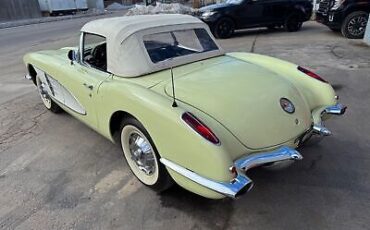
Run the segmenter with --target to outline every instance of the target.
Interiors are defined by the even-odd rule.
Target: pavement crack
[[[254,39],[251,47],[250,52],[253,53],[255,52],[255,48],[257,40],[259,35],[257,34]]]
[[[12,144],[20,140],[26,138],[27,140],[29,134],[34,134],[36,129],[39,125],[39,121],[42,116],[47,113],[47,110],[41,110],[43,111],[38,111],[38,113],[32,116],[28,117],[30,113],[24,112],[21,113],[17,112],[17,113],[10,111],[5,116],[2,120],[1,126],[4,131],[0,136],[0,146],[1,144],[0,152],[7,150]],[[6,119],[8,121],[3,121]]]
[[[339,47],[340,46],[335,45],[331,47],[330,50],[331,54],[333,54],[336,58],[341,59],[344,57],[342,56],[337,53],[336,53],[335,49]]]

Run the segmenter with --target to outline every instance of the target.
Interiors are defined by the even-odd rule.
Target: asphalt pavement
[[[181,229],[337,229],[369,229],[370,221],[370,48],[359,41],[348,40],[313,21],[305,23],[301,32],[288,33],[281,30],[269,31],[263,29],[249,30],[237,33],[233,38],[219,41],[227,51],[243,51],[264,54],[288,60],[315,70],[332,84],[340,97],[341,102],[349,106],[345,116],[327,122],[327,127],[333,131],[333,136],[322,139],[315,139],[299,150],[305,159],[284,170],[272,172],[261,169],[250,170],[249,176],[256,182],[253,190],[237,200],[209,200],[193,194],[177,186],[161,194],[157,194],[142,185],[134,178],[123,159],[121,149],[66,113],[55,115],[45,110],[34,86],[23,78],[26,71],[21,58],[27,52],[77,45],[80,26],[93,18],[81,18],[5,29],[0,31],[0,229]]]

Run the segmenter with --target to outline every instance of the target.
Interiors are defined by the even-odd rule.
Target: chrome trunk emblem
[[[290,114],[294,113],[295,111],[295,107],[291,101],[286,98],[281,98],[280,101],[281,108],[286,112]]]

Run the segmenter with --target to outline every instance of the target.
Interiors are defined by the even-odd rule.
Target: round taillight
[[[192,114],[189,112],[185,112],[184,114],[183,112],[182,118],[190,127],[204,138],[214,144],[219,144],[220,142],[218,138],[216,136],[211,130],[210,128],[209,128],[204,124],[197,118]]]
[[[300,66],[299,65],[297,69],[302,72],[311,77],[325,83],[328,83],[328,81],[327,81],[318,75],[311,71],[304,68]]]

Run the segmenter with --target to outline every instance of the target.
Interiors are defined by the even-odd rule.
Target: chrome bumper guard
[[[327,107],[321,112],[321,116],[325,114],[336,115],[342,115],[346,112],[347,106],[338,103],[337,105]],[[317,134],[323,136],[329,136],[333,133],[325,127],[324,128],[323,122],[319,122],[318,124],[314,124],[312,130],[314,134]]]
[[[333,105],[335,106],[330,106],[324,109],[323,113],[335,115],[343,115],[345,112],[347,108],[347,106],[337,103],[339,104]]]
[[[192,171],[176,164],[166,159],[162,158],[160,160],[165,166],[173,170],[183,176],[196,183],[214,191],[229,197],[235,198],[249,191],[253,186],[253,181],[249,177],[245,175],[246,171],[254,167],[269,163],[288,160],[301,160],[303,157],[299,152],[292,148],[284,146],[270,152],[264,152],[252,154],[244,157],[235,161],[233,169],[235,169],[236,173],[236,177],[229,182],[220,182],[210,179],[203,177]]]

